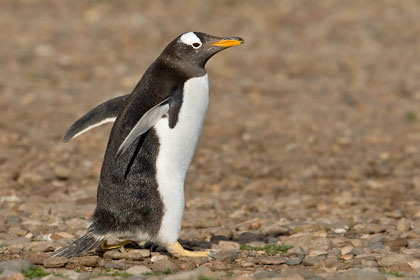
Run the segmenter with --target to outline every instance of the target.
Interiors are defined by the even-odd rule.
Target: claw
[[[174,244],[167,247],[168,252],[172,254],[171,255],[177,258],[184,257],[213,257],[211,256],[215,253],[214,252],[208,251],[193,251],[185,250],[181,245],[179,242],[175,242]]]
[[[116,244],[108,244],[106,240],[102,243],[101,248],[104,251],[115,249],[119,249],[122,252],[126,252],[125,246],[129,244],[135,243],[135,242],[131,240],[127,240],[120,242]]]

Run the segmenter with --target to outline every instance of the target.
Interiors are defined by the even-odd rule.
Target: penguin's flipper
[[[138,136],[142,135],[155,125],[164,115],[168,113],[169,107],[169,98],[165,99],[165,100],[153,107],[144,114],[132,129],[122,143],[119,148],[117,152],[117,157],[126,151],[127,148],[136,140]]]
[[[84,115],[75,122],[70,128],[67,132],[64,138],[64,142],[67,142],[72,139],[86,132],[91,129],[106,123],[114,122],[115,120],[127,103],[130,95],[128,94],[126,95],[120,96],[109,100],[99,105]]]

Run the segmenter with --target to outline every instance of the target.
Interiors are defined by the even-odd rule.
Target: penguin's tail
[[[87,234],[76,240],[71,244],[68,246],[61,248],[53,253],[51,256],[56,257],[60,257],[60,256],[68,258],[80,256],[86,252],[94,249],[100,245],[105,239],[105,237],[103,236],[96,235],[92,232],[88,232]]]

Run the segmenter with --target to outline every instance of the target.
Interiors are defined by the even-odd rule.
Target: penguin
[[[111,237],[154,242],[165,247],[173,257],[209,257],[210,251],[189,251],[184,249],[178,241],[184,209],[184,182],[199,140],[209,101],[209,83],[205,65],[212,56],[224,49],[242,44],[244,39],[237,37],[217,37],[198,32],[187,32],[179,36],[170,43],[146,71],[131,93],[107,101],[88,112],[73,124],[64,137],[66,142],[104,123],[114,122],[109,138],[102,166],[97,193],[97,205],[89,223],[86,234],[69,245],[54,252],[53,256],[75,257],[81,255],[102,245],[103,249],[122,248],[128,241],[112,245],[107,245],[106,240]]]

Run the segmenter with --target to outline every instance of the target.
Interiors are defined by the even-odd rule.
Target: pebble
[[[258,261],[260,264],[267,265],[278,265],[286,263],[288,259],[283,257],[261,257],[263,258],[259,258]]]
[[[302,236],[292,236],[282,241],[282,245],[291,245],[294,247],[301,247],[307,252],[314,250],[328,251],[332,247],[332,243],[329,239],[322,237],[316,237],[309,235],[306,235]]]
[[[164,260],[169,260],[169,257],[166,255],[156,254],[158,255],[152,255],[151,260],[152,264],[153,263]]]
[[[398,238],[400,239],[389,240],[385,242],[384,241],[384,245],[389,247],[394,250],[398,250],[402,247],[407,247],[408,245],[408,240],[403,238]]]
[[[11,226],[19,226],[21,225],[23,221],[21,217],[17,216],[10,216],[6,217],[5,221],[6,225]]]
[[[290,249],[289,249],[286,254],[286,256],[302,256],[306,255],[305,250],[301,247],[294,247]]]
[[[230,263],[237,259],[238,255],[238,250],[234,249],[221,249],[214,255],[214,259],[218,261],[226,262]]]
[[[151,273],[152,271],[151,269],[145,266],[139,265],[135,265],[137,266],[130,267],[130,268],[126,270],[126,272],[135,275],[141,275],[147,273]]]
[[[312,272],[306,269],[291,268],[293,269],[288,269],[284,271],[282,271],[281,276],[282,277],[278,279],[285,279],[302,280],[307,279],[316,280],[320,280],[324,279],[323,277],[316,275]]]
[[[336,275],[331,277],[326,278],[329,280],[386,280],[387,278],[383,275],[377,272],[370,271],[368,270],[354,269]]]
[[[386,267],[392,266],[396,264],[403,263],[408,263],[411,259],[412,258],[408,255],[402,254],[391,254],[383,257],[378,260],[378,264],[381,266]]]
[[[79,257],[77,260],[80,265],[88,267],[96,267],[98,264],[99,257],[97,256],[81,256],[83,257]]]
[[[49,268],[56,268],[65,266],[69,261],[70,260],[64,257],[49,257],[45,259],[43,263],[44,267]]]
[[[136,260],[141,260],[145,258],[150,257],[151,254],[149,250],[145,249],[131,249],[133,250],[129,250],[124,256],[125,259]]]
[[[257,241],[257,242],[263,240],[260,238],[262,237],[258,235],[250,232],[245,232],[239,235],[239,243],[241,244],[245,244]]]
[[[38,242],[31,247],[31,252],[50,252],[54,251],[55,247],[51,242],[44,241],[46,242]]]
[[[313,266],[321,262],[324,262],[325,258],[324,256],[320,256],[312,257],[308,256],[303,259],[302,264],[305,266]]]
[[[66,279],[73,280],[81,280],[82,276],[81,278],[81,273],[75,272],[77,271],[70,270],[66,270],[62,272],[62,273]]]
[[[163,279],[166,280],[198,280],[200,279],[200,275],[198,272],[194,271],[185,271],[187,272],[182,272],[164,277]]]
[[[228,249],[235,250],[239,251],[240,249],[240,244],[236,242],[228,241],[220,241],[218,244],[219,247],[223,249]]]
[[[44,260],[49,257],[48,254],[44,253],[30,253],[25,256],[25,260],[26,259],[30,260],[33,264],[38,264],[36,265],[43,264]]]
[[[385,225],[375,224],[357,224],[354,226],[354,230],[357,232],[362,233],[367,233],[371,234],[385,232],[387,228]]]
[[[115,261],[105,263],[104,267],[107,269],[116,269],[120,270],[127,269],[128,267],[128,266],[125,261],[126,260],[113,260]]]
[[[23,259],[18,259],[14,260],[0,261],[0,272],[20,272],[23,270],[28,270],[31,266],[32,268],[33,264],[31,261]]]
[[[281,275],[279,273],[271,271],[259,270],[254,273],[254,278],[255,280],[264,279],[273,278],[277,278]]]
[[[274,236],[284,235],[288,234],[290,230],[287,226],[279,225],[270,225],[261,228],[261,232],[263,235],[267,235]]]
[[[166,270],[175,271],[179,269],[179,267],[173,262],[169,260],[159,260],[152,264],[152,270],[155,271],[162,271]]]
[[[298,265],[302,263],[303,259],[303,257],[294,257],[296,258],[291,258],[287,259],[286,264],[290,266]]]
[[[400,232],[407,232],[410,228],[410,223],[407,219],[403,218],[402,218],[397,222],[396,229]]]
[[[214,272],[207,267],[205,266],[201,266],[195,269],[195,271],[199,273],[200,278],[205,279],[222,279],[223,277],[220,272]]]
[[[7,277],[7,280],[24,280],[25,278],[23,274],[19,272],[16,272],[12,273],[6,273],[2,275]]]

